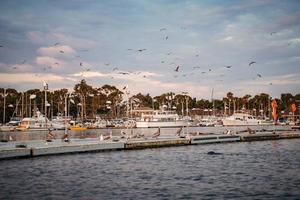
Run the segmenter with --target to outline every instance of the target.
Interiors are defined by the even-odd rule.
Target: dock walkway
[[[22,141],[0,142],[0,159],[23,158],[27,158],[39,156],[65,154],[89,152],[124,150],[128,150],[163,147],[189,145],[196,145],[216,143],[235,142],[247,142],[267,140],[289,139],[300,138],[300,131],[281,131],[273,132],[268,131],[264,132],[258,132],[254,134],[242,133],[229,135],[221,134],[215,134],[199,135],[193,136],[189,135],[182,137],[169,137],[147,138],[137,138],[128,140],[115,138],[110,140],[100,141],[99,138],[77,139],[73,139],[69,142],[65,142],[61,140],[54,140],[51,142],[47,142],[40,140]]]

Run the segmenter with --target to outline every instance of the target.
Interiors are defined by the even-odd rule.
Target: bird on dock
[[[157,139],[160,135],[160,128],[159,126],[157,132],[154,133],[152,137],[152,138],[156,138]]]
[[[255,131],[248,127],[247,128],[247,132],[250,134],[255,134]]]
[[[231,134],[231,130],[226,129],[223,133],[223,134],[230,135]]]
[[[121,130],[121,138],[126,138],[127,134],[125,131]]]
[[[249,66],[252,66],[250,65],[257,63],[253,61],[249,63]]]
[[[181,126],[176,132],[176,136],[180,136],[181,133],[183,128]]]
[[[70,142],[68,133],[64,133],[63,138],[62,136],[62,141],[66,142]]]
[[[111,133],[107,136],[102,139],[106,140],[112,139],[112,132],[109,132]]]

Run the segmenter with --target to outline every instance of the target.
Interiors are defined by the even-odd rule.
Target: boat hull
[[[262,125],[258,122],[260,121],[242,121],[230,120],[224,119],[223,121],[223,125],[226,126],[251,126]]]
[[[185,121],[178,120],[180,121],[163,122],[158,122],[160,121],[156,122],[150,121],[151,122],[143,121],[137,121],[136,123],[136,127],[139,128],[149,128],[166,127],[180,127],[187,126],[187,122]]]

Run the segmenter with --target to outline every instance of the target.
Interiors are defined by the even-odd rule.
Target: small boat
[[[83,131],[87,130],[87,127],[85,127],[80,124],[75,124],[77,125],[71,126],[68,128],[72,131]]]
[[[259,125],[261,124],[261,120],[256,119],[255,117],[249,114],[243,113],[234,113],[234,114],[230,116],[223,119],[222,120],[224,126],[236,126]]]
[[[51,124],[49,120],[38,111],[36,116],[29,118],[23,118],[20,124],[17,126],[16,130],[21,131],[38,131],[49,130],[47,129],[51,128]]]
[[[136,126],[137,128],[141,128],[168,127],[183,127],[188,125],[188,121],[179,117],[177,113],[172,111],[157,110],[153,110],[151,114],[142,114],[140,119],[136,121]]]

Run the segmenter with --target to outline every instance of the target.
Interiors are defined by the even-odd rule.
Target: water
[[[0,161],[0,199],[300,199],[300,178],[299,174],[300,160],[300,139],[286,140],[255,142],[187,146],[129,151],[123,151],[39,157],[30,159],[6,160]],[[223,155],[207,155],[208,151],[215,151]]]

